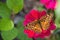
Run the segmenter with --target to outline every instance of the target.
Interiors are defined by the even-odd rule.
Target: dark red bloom
[[[42,32],[38,33],[37,33],[32,30],[24,29],[24,33],[28,35],[29,38],[45,38],[45,37],[50,35],[51,34],[51,30],[54,30],[56,27],[53,21],[51,20],[50,24],[49,22],[50,25],[48,29],[46,30],[42,29]],[[24,26],[25,26],[35,20],[37,20],[46,15],[47,14],[45,10],[41,11],[35,10],[34,9],[30,11],[25,17],[24,24],[23,22]]]

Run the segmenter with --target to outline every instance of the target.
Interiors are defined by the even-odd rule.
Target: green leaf
[[[58,0],[56,6],[56,8],[55,13],[56,17],[55,21],[57,28],[60,28],[60,0]]]
[[[39,38],[37,38],[37,40],[42,40]]]
[[[8,8],[9,8],[15,13],[17,13],[22,10],[23,6],[23,0],[8,0],[6,1]]]
[[[47,40],[56,40],[55,37],[55,35],[50,35],[49,39]]]
[[[55,12],[56,17],[60,17],[60,0],[57,0]]]
[[[13,39],[8,39],[11,40]],[[6,40],[5,38],[4,40]]]
[[[55,20],[56,27],[59,28],[60,28],[60,18],[57,17]]]
[[[11,29],[13,30],[5,31],[3,31],[2,30],[1,35],[4,40],[13,40],[18,34],[18,30],[15,28]]]
[[[56,34],[56,39],[59,40],[60,40],[60,35],[58,34]]]
[[[6,31],[10,30],[14,27],[14,23],[9,19],[5,18],[1,19],[0,20],[0,31]]]
[[[38,7],[37,9],[40,11],[46,10],[42,7]]]
[[[50,35],[49,39],[52,40],[60,40],[60,29],[58,27],[54,32],[54,33]]]
[[[5,3],[1,3],[0,1],[0,17],[5,18],[9,18],[11,14],[11,10],[9,9]]]
[[[57,28],[54,32],[55,36],[59,31],[60,33],[60,28]]]
[[[22,25],[23,21],[20,21],[18,24],[17,28],[18,28],[19,33],[17,37],[18,39],[23,40],[33,40],[29,38],[28,38],[26,34],[24,34],[24,32],[23,23]],[[20,25],[19,26],[19,24],[20,24]]]
[[[60,28],[59,28],[54,31],[55,39],[56,40],[60,40]]]

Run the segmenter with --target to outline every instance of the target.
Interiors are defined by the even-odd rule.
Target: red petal
[[[42,33],[40,33],[39,38],[43,38],[42,39],[46,36]]]
[[[31,21],[26,20],[24,20],[23,25],[25,26]]]
[[[50,28],[48,29],[52,30],[55,30],[56,28],[56,27],[53,21],[51,21],[50,24]]]
[[[50,30],[47,30],[45,34],[47,36],[49,36],[51,34]]]
[[[26,33],[30,39],[31,38],[33,37],[35,33],[31,30],[24,30],[24,33]]]
[[[39,34],[35,33],[34,38],[38,38],[39,36]]]
[[[26,13],[25,19],[32,20],[32,21],[36,19],[32,16],[30,16],[32,15],[28,13],[27,15]]]
[[[31,16],[32,16],[36,19],[38,19],[38,18],[39,14],[38,16],[39,12],[40,11],[35,10],[31,10],[30,12]]]
[[[39,1],[43,4],[45,4],[51,0],[41,0]]]
[[[46,11],[44,9],[41,13],[40,11],[39,18],[40,18],[45,15],[46,15]]]

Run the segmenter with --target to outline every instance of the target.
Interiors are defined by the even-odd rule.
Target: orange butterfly
[[[53,15],[54,14],[45,14],[47,15],[43,16],[38,20],[33,21],[27,24],[27,27],[26,25],[25,29],[32,30],[37,33],[41,33],[42,31],[42,29],[47,30],[49,28],[51,19],[52,19]]]

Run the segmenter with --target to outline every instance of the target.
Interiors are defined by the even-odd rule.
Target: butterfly
[[[52,12],[51,14],[47,14],[44,16],[42,16],[39,20],[35,20],[31,22],[26,25],[25,29],[30,30],[32,30],[37,33],[41,33],[43,28],[43,30],[47,30],[49,28],[51,19],[52,19],[53,15]]]

